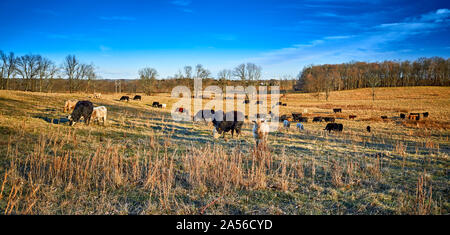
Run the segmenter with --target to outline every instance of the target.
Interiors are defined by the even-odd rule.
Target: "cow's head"
[[[73,115],[68,115],[67,118],[68,120],[69,118],[69,124],[70,126],[74,126],[76,122],[76,120],[75,122],[72,116]]]
[[[214,125],[213,132],[213,138],[215,139],[219,138],[222,132],[223,131],[219,128],[215,126]]]

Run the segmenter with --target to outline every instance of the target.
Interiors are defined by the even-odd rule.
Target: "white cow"
[[[270,128],[268,124],[266,123],[264,119],[258,119],[255,121],[253,121],[254,125],[253,130],[253,135],[255,139],[256,143],[256,146],[258,146],[262,143],[266,143],[267,141],[270,130]]]
[[[95,122],[96,120],[99,124],[101,118],[104,126],[106,123],[107,114],[107,110],[105,106],[94,107],[91,117],[91,119]]]

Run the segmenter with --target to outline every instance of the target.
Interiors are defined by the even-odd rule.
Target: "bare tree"
[[[247,79],[250,81],[256,81],[260,79],[261,77],[261,73],[262,69],[261,67],[256,65],[256,64],[251,63],[247,63],[246,69]]]
[[[95,84],[92,82],[97,79],[97,75],[95,72],[95,68],[94,64],[91,63],[90,65],[85,65],[84,68],[85,71],[84,74],[87,81],[86,91],[88,94],[89,90],[89,89],[93,88],[93,92],[95,92]]]
[[[78,70],[79,62],[76,58],[75,55],[68,55],[65,59],[63,66],[63,68],[64,72],[68,79],[68,84],[70,93],[72,93],[74,89],[74,81],[76,78]]]
[[[224,93],[227,85],[227,82],[229,79],[230,81],[233,76],[233,71],[228,69],[224,69],[220,71],[219,70],[218,76],[217,74],[219,81],[219,85],[222,87],[223,91]]]
[[[196,78],[206,79],[207,78],[211,75],[211,73],[208,69],[202,68],[204,67],[200,64],[197,64],[196,67]]]
[[[242,81],[246,81],[247,79],[246,66],[245,64],[241,64],[237,66],[236,66],[233,71],[233,76],[234,76]]]
[[[234,76],[242,81],[248,86],[249,82],[256,81],[260,79],[261,77],[261,72],[262,68],[252,63],[250,63],[244,64],[244,63],[235,67],[233,71],[233,76]]]
[[[381,80],[380,75],[378,72],[369,70],[367,71],[366,71],[365,75],[367,79],[368,83],[372,89],[372,94],[373,102],[375,99],[375,87],[377,87],[380,83]]]
[[[20,75],[25,82],[25,90],[28,91],[34,91],[36,79],[39,75],[39,61],[43,58],[39,55],[28,54],[20,57],[17,60],[16,72]]]
[[[192,67],[190,66],[185,66],[184,69],[185,74],[184,78],[191,79],[192,77]],[[182,76],[179,78],[183,78]]]
[[[150,95],[151,93],[152,87],[158,75],[158,73],[156,69],[147,67],[148,68],[141,69],[139,72],[141,82],[145,94]]]
[[[44,82],[49,79],[53,79],[58,71],[59,70],[55,64],[50,60],[46,58],[42,58],[38,61],[39,69],[38,73],[39,79],[39,91],[42,92],[42,89],[44,85]]]

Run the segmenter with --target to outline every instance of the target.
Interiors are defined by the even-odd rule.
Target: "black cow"
[[[299,122],[308,122],[308,117],[300,117],[298,121]]]
[[[142,97],[139,95],[135,95],[133,99],[134,100],[141,100]]]
[[[223,137],[225,137],[225,133],[231,131],[232,137],[233,139],[234,137],[234,132],[236,132],[238,137],[240,135],[242,126],[243,126],[244,122],[244,115],[242,112],[236,111],[232,111],[225,114],[224,113],[223,111],[216,111],[213,118],[212,122],[214,126],[214,133],[217,132],[219,135],[223,133]],[[214,134],[214,139],[215,137],[216,139],[215,134]]]
[[[302,118],[302,113],[292,113],[293,121],[295,122],[296,121],[300,121],[301,116]]]
[[[282,122],[285,120],[288,120],[289,119],[288,115],[284,114],[285,115],[281,115],[280,119],[278,120]]]
[[[330,133],[333,129],[333,131],[337,131],[341,132],[343,129],[343,124],[333,123],[328,123],[324,130],[328,130],[329,132]]]
[[[129,96],[122,96],[120,99],[120,101],[126,101],[124,100],[129,101]]]
[[[354,119],[358,116],[355,115],[349,115],[349,119]]]
[[[202,110],[198,111],[196,115],[194,117],[194,121],[203,121],[212,120],[213,117],[215,112],[212,108],[211,110]]]
[[[70,120],[70,124],[71,126],[75,125],[75,123],[79,121],[81,117],[83,117],[85,121],[86,124],[89,125],[94,106],[93,106],[92,102],[88,101],[78,101],[71,115],[69,115],[68,119]]]
[[[388,118],[387,116],[382,116],[380,117],[384,120]]]
[[[407,118],[406,117],[406,115],[402,113],[401,115],[400,113],[400,118],[403,119]]]
[[[313,120],[313,122],[322,122],[322,117],[314,117]]]
[[[333,109],[334,114],[335,113],[340,112],[342,112],[342,109],[340,108],[337,108]]]
[[[160,102],[153,102],[152,105],[152,107],[158,108],[160,104],[158,103]],[[162,106],[161,105],[161,107],[162,107]]]
[[[287,103],[283,103],[282,106],[287,106]]]
[[[424,118],[427,118],[429,116],[429,112],[424,112],[423,115]]]
[[[371,131],[371,127],[369,126],[368,125],[366,129],[367,131],[368,132],[370,133]]]
[[[325,122],[335,122],[335,118],[333,117],[325,117],[323,118]]]

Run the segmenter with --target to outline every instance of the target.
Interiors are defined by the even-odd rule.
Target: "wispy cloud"
[[[176,1],[171,1],[171,5],[172,4],[176,6],[180,8],[178,9],[182,11],[182,12],[189,13],[193,13],[194,11],[190,8],[187,7],[191,5],[191,1],[189,0],[174,0]]]
[[[107,21],[135,21],[136,19],[135,17],[123,16],[100,16],[99,19]]]
[[[191,4],[191,1],[189,0],[175,0],[171,2],[173,4],[179,6],[187,6]]]
[[[348,39],[353,37],[355,35],[342,35],[340,36],[328,36],[323,38],[329,40],[338,39]]]
[[[106,52],[111,50],[111,48],[103,45],[100,45],[99,48],[102,52]]]
[[[400,53],[409,53],[414,52],[410,49],[404,48],[393,49],[389,47],[389,43],[396,42],[401,42],[413,36],[436,32],[443,29],[447,29],[450,25],[450,11],[447,9],[439,9],[434,11],[423,14],[417,17],[410,17],[398,22],[380,24],[358,34],[352,35],[337,35],[327,36],[301,44],[295,44],[289,47],[283,48],[262,53],[258,56],[251,58],[246,58],[246,60],[253,61],[269,67],[278,64],[284,64],[288,63],[295,64],[309,64],[311,60],[317,63],[330,63],[326,61],[338,61],[342,62],[352,60],[364,60],[382,58],[386,59]]]

